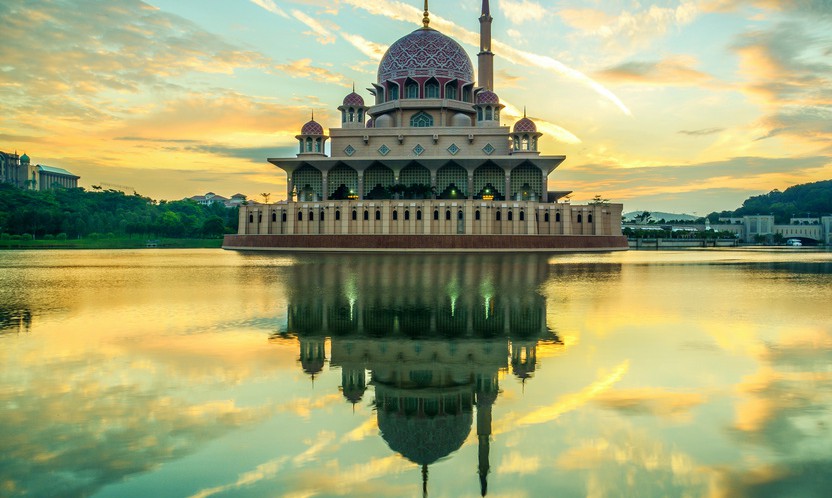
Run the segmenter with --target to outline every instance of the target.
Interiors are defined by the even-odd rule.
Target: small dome
[[[385,114],[375,119],[374,124],[374,128],[389,128],[394,126],[394,121],[391,115]]]
[[[29,157],[25,152],[21,157],[20,155],[20,161],[22,162],[26,162],[26,163],[30,162],[30,158]]]
[[[346,96],[343,101],[343,106],[361,107],[365,106],[364,98],[357,93],[353,91],[353,92]]]
[[[383,57],[378,69],[378,79],[379,85],[388,80],[395,80],[407,77],[421,77],[440,76],[470,82],[474,82],[474,73],[471,61],[464,49],[453,39],[435,30],[428,28],[420,28],[405,36],[393,43]]]
[[[305,124],[303,126],[301,130],[301,135],[324,135],[324,131],[322,126],[313,119]]]
[[[499,97],[494,92],[487,90],[483,90],[478,93],[476,97],[476,104],[486,104],[499,105]]]
[[[456,113],[452,118],[452,126],[457,127],[471,127],[471,118],[465,114],[461,113]]]
[[[514,133],[536,133],[537,129],[535,124],[530,118],[524,117],[514,124]]]

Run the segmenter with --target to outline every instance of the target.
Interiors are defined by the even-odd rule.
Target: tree
[[[648,211],[643,211],[643,212],[635,216],[635,219],[641,224],[645,224],[649,221],[651,217],[651,213],[647,212]]]
[[[216,216],[211,218],[206,219],[203,223],[201,229],[202,234],[207,237],[217,237],[222,236],[225,232],[225,225],[223,221],[220,217]]]

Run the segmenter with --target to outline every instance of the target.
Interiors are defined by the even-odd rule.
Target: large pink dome
[[[455,40],[435,30],[428,28],[421,28],[405,36],[394,43],[384,55],[378,69],[378,84],[388,80],[395,80],[408,77],[429,77],[433,76],[455,78],[469,82],[474,82],[473,64],[465,51]]]

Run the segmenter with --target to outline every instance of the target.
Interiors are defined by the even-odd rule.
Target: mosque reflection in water
[[[547,258],[541,255],[471,256],[316,256],[294,266],[293,288],[289,292],[288,326],[273,338],[279,340],[296,336],[300,346],[300,362],[304,372],[314,378],[327,364],[325,341],[331,339],[330,367],[341,368],[341,391],[348,402],[355,404],[364,398],[368,385],[373,386],[375,412],[380,433],[390,448],[422,468],[424,494],[427,490],[428,466],[458,450],[467,439],[476,417],[481,494],[486,495],[493,405],[500,394],[499,373],[509,371],[524,382],[534,374],[537,348],[541,342],[560,344],[558,336],[546,326],[546,302],[538,289],[548,276]]]

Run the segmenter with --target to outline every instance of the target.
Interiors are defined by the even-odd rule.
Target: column
[[[430,172],[431,176],[431,187],[435,190],[437,186],[437,173],[436,171],[432,171]],[[438,192],[436,192],[431,197],[435,199]]]
[[[471,200],[474,198],[474,191],[473,193],[474,186],[474,182],[473,175],[470,171],[468,174],[467,192],[468,194],[468,199]]]
[[[322,196],[321,200],[324,201],[328,200],[329,195],[328,188],[328,171],[322,171],[322,191],[321,196]]]
[[[543,180],[542,187],[543,185],[540,201],[544,203],[548,203],[548,175],[544,170],[542,173],[543,178],[541,179]]]
[[[292,178],[292,174],[291,171],[288,175],[287,182],[287,193],[286,197],[287,201],[291,201],[293,200],[292,196],[293,184]]]
[[[510,172],[506,172],[505,177],[505,188],[504,195],[506,200],[508,201],[512,200],[511,195],[511,176]]]
[[[364,185],[363,170],[362,172],[358,172],[358,192],[357,192],[359,200],[364,200]]]

